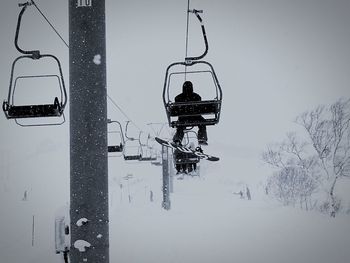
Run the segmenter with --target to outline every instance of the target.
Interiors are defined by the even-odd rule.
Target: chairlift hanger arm
[[[141,135],[143,132],[144,131],[140,131],[139,134],[139,138],[138,139],[140,147],[147,146],[147,144],[143,144],[141,141]],[[147,138],[147,142],[148,144],[148,140]]]
[[[23,7],[22,8],[19,14],[17,22],[15,37],[15,39],[14,43],[17,50],[21,53],[27,55],[29,54],[32,55],[33,59],[38,59],[41,57],[40,52],[39,50],[33,50],[29,51],[21,49],[18,44],[18,40],[20,28],[21,27],[22,17],[27,7],[35,3],[32,1],[30,2],[28,2],[19,4],[19,7]]]
[[[119,121],[115,121],[110,119],[107,119],[107,123],[109,124],[113,123],[117,123],[119,125],[122,142],[122,145],[125,145],[125,141],[122,127],[121,123]]]
[[[202,18],[201,17],[199,14],[199,13],[203,13],[203,10],[198,10],[194,9],[192,10],[188,10],[189,13],[191,13],[195,14],[201,25],[201,28],[204,41],[205,45],[205,50],[202,55],[195,57],[187,57],[186,56],[185,61],[190,63],[191,61],[195,60],[199,60],[205,57],[208,52],[208,42],[205,29]]]
[[[128,140],[132,141],[136,140],[138,140],[132,137],[128,137],[127,133],[128,131],[128,126],[131,121],[128,120],[126,124],[125,133],[125,138]]]

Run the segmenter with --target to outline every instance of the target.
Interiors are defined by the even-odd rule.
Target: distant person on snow
[[[183,89],[182,93],[181,93],[175,97],[175,102],[194,102],[201,101],[201,96],[194,92],[193,91],[193,85],[191,81],[185,81],[183,85]],[[198,125],[198,143],[201,145],[207,145],[207,137],[206,126],[204,125]],[[182,123],[203,122],[205,119],[200,115],[198,116],[181,116],[178,118],[178,122]],[[182,140],[184,136],[184,131],[186,127],[187,126],[181,126],[177,128],[176,132],[173,138],[173,140],[176,144],[181,145]],[[193,125],[188,125],[191,126]]]
[[[248,187],[246,187],[246,195],[248,200],[251,200],[251,196],[250,191]]]

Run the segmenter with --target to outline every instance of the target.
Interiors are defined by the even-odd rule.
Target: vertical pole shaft
[[[186,28],[186,44],[185,51],[186,49],[185,54],[185,60],[188,56],[188,43],[189,39],[188,41],[189,35],[189,12],[190,4],[190,0],[188,0],[187,4],[187,8],[186,13],[187,13]],[[187,66],[185,66],[185,77],[184,81],[188,80],[187,79]]]
[[[163,198],[162,207],[166,210],[170,210],[170,201],[169,182],[169,160],[168,147],[164,146],[162,146],[162,158],[163,178]]]
[[[107,136],[107,102],[106,77],[105,0],[69,0],[69,47],[70,83],[70,187],[71,248],[70,253],[70,262],[79,263],[88,262],[109,263],[109,258],[108,177]]]
[[[168,165],[169,173],[169,193],[173,193],[174,191],[173,187],[174,185],[173,178],[174,180],[174,165],[173,154],[169,154],[168,158],[169,160],[169,167]]]
[[[32,248],[34,246],[35,234],[35,217],[33,214],[32,219]]]

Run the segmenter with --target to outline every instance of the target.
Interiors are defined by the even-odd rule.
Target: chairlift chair
[[[23,13],[31,3],[18,4],[22,9],[19,14],[18,19],[15,38],[15,46],[18,51],[24,55],[17,57],[12,64],[8,96],[7,101],[4,101],[2,107],[7,119],[37,118],[40,117],[61,117],[67,102],[67,94],[60,62],[56,56],[49,54],[40,54],[40,50],[25,51],[18,46],[18,37]],[[56,77],[58,80],[60,92],[60,99],[55,97],[52,104],[17,105],[15,103],[15,91],[17,82],[19,79],[34,78],[41,78],[43,77]],[[37,61],[44,58],[49,59],[56,62],[59,74],[57,75],[43,75],[21,76],[14,78],[15,67],[19,60],[23,60],[30,59],[34,61]]]
[[[139,141],[141,153],[141,156],[140,161],[153,161],[157,160],[157,158],[156,156],[152,156],[152,150],[153,148],[149,146],[149,144],[150,134],[148,134],[146,143],[144,145],[141,141],[141,137],[142,131],[140,131],[139,136]]]
[[[163,101],[167,116],[168,122],[170,127],[188,127],[202,125],[214,125],[219,122],[221,109],[222,97],[222,90],[213,66],[208,62],[200,59],[204,58],[208,51],[208,43],[204,26],[202,19],[199,14],[203,11],[197,10],[188,10],[189,13],[194,13],[201,24],[202,32],[205,44],[205,50],[202,55],[195,57],[186,57],[184,62],[176,62],[171,64],[167,67],[165,77],[163,89]],[[184,77],[193,74],[201,74],[204,73],[210,73],[213,80],[213,84],[216,95],[213,99],[193,102],[176,102],[171,100],[169,93],[171,81],[171,78],[176,75],[184,75]],[[184,121],[179,121],[179,117],[194,117],[197,116],[203,116],[203,120],[197,120],[199,119]],[[195,68],[199,66],[205,67],[205,70],[201,69],[188,70],[187,68]],[[175,69],[180,66],[185,67],[185,70],[180,71]]]
[[[188,172],[196,171],[198,172],[199,165],[200,159],[199,157],[192,153],[185,153],[178,151],[175,150],[173,154],[174,163],[174,167],[176,170],[178,165],[182,166],[185,165],[190,171]],[[196,168],[194,169],[193,167],[195,166]]]
[[[178,150],[175,150],[173,154],[174,159],[174,163],[175,169],[177,165],[181,165],[185,164],[190,166],[195,164],[198,166],[197,164],[200,162],[200,157],[192,153],[184,153]],[[188,134],[190,134],[193,133],[196,139],[197,140],[198,140],[198,136],[196,132],[192,130],[185,130],[185,135],[183,139],[182,145],[186,147],[190,147],[191,149],[190,142],[191,144],[190,138],[194,138]]]
[[[123,152],[125,142],[123,132],[122,127],[119,121],[113,121],[110,119],[108,119],[108,124],[117,124],[119,129],[119,131],[115,130],[110,131],[107,133],[119,133],[120,135],[120,144],[118,145],[108,145],[108,152],[110,153],[114,153],[119,152],[117,153]]]
[[[135,140],[139,141],[140,140],[133,137],[128,136],[128,126],[130,122],[131,121],[127,121],[125,129],[125,138],[126,138],[125,142],[125,146],[123,152],[123,154],[124,160],[129,161],[140,160],[142,156],[141,151],[140,145],[139,145],[137,146],[138,150],[138,153],[136,154],[128,154],[126,150],[127,149],[131,148],[131,146],[128,146],[127,143],[129,141],[135,141]],[[140,144],[140,142],[138,143]]]

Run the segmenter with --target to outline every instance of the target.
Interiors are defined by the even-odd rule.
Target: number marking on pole
[[[77,0],[77,7],[92,7],[92,0]]]

